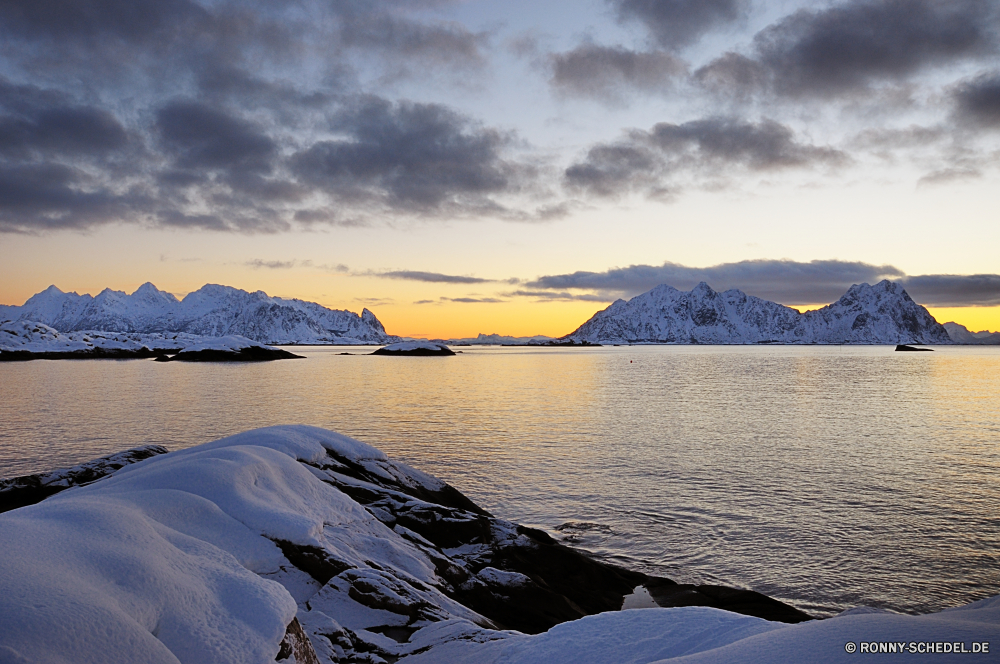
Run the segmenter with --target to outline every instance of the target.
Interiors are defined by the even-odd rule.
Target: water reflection
[[[339,355],[345,348],[296,349],[309,360],[252,365],[157,364],[140,361],[11,363],[0,367],[0,477],[67,465],[137,444],[158,443],[175,450],[258,426],[299,422],[330,428],[375,444],[389,454],[446,479],[499,516],[547,528],[600,555],[679,580],[741,585],[785,599],[807,609],[829,612],[864,603],[911,611],[935,610],[1000,592],[1000,489],[1000,349],[950,348],[924,354],[899,354],[885,348],[624,347],[592,349],[467,348],[453,358],[397,358]]]

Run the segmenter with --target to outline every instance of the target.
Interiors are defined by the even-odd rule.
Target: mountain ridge
[[[209,283],[180,300],[147,281],[131,294],[106,288],[96,296],[62,291],[53,285],[29,298],[24,305],[0,307],[0,318],[40,322],[62,332],[93,330],[135,333],[185,333],[206,336],[240,335],[261,343],[276,344],[314,343],[321,344],[384,344],[399,339],[386,333],[383,325],[372,312],[365,308],[360,315],[350,311],[330,309],[316,303],[270,296],[262,291],[250,292],[228,286]]]
[[[804,312],[747,294],[737,289],[717,292],[704,282],[687,292],[662,284],[627,301],[620,299],[596,314],[562,340],[595,343],[751,344],[953,344],[947,331],[925,308],[913,301],[900,285],[884,279],[876,285],[855,284],[836,302],[816,310]]]

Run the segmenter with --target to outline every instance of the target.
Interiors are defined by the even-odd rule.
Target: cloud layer
[[[703,280],[719,291],[735,288],[761,298],[793,305],[825,304],[838,300],[851,285],[888,279],[901,283],[915,301],[928,306],[951,307],[1000,305],[1000,275],[936,275],[908,276],[895,266],[833,260],[800,262],[785,260],[749,260],[696,269],[667,261],[661,266],[636,265],[599,272],[581,272],[543,276],[526,284],[531,290],[518,291],[517,295],[540,298],[567,299],[584,295],[603,301],[634,296],[664,283],[682,290],[689,290]],[[569,291],[592,291],[588,293],[573,293]]]
[[[995,171],[1000,110],[1000,6],[993,0],[836,0],[830,3],[795,2],[765,25],[749,0],[606,0],[593,22],[614,18],[617,32],[577,32],[555,42],[507,34],[502,24],[443,19],[458,4],[448,1],[185,0],[11,0],[0,7],[0,232],[36,233],[113,223],[253,233],[394,222],[491,218],[548,222],[594,203],[633,194],[668,203],[690,189],[713,191],[761,178],[837,177],[871,158],[891,163],[910,160],[923,171],[918,182],[941,186]],[[578,107],[596,100],[607,108],[602,131],[551,144],[531,144],[518,134],[518,122],[550,124],[511,89],[511,121],[502,126],[481,121],[464,101],[480,86],[507,84],[530,89],[532,75],[563,123],[576,123]],[[533,42],[535,69],[522,72],[499,43],[516,37]],[[892,142],[909,128],[936,138],[928,142]],[[627,110],[653,102],[657,117]],[[601,34],[618,34],[624,43],[601,43]],[[625,120],[646,117],[639,128]],[[581,4],[566,11],[594,11]]]

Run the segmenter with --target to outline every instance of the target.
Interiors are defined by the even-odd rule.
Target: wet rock
[[[757,592],[713,585],[701,585],[679,584],[660,580],[647,582],[643,584],[657,605],[663,607],[706,606],[779,622],[796,623],[814,619],[813,617],[795,608]]]

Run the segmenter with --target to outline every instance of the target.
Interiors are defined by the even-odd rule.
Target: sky
[[[567,334],[608,303],[666,283],[686,291],[701,281],[806,309],[834,301],[853,283],[897,280],[941,321],[955,320],[975,330],[1000,328],[1000,4],[992,0],[566,0],[544,3],[515,0],[11,0],[0,5],[0,304],[18,304],[52,284],[66,291],[134,290],[146,281],[181,296],[209,282],[315,301],[331,308],[374,311],[391,334],[436,337]]]

